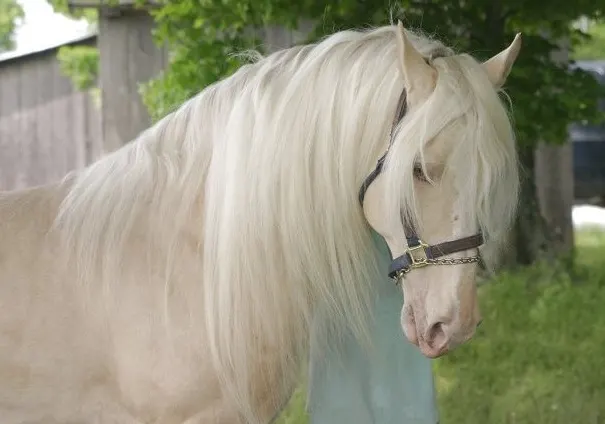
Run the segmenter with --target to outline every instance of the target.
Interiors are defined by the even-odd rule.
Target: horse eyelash
[[[424,182],[428,182],[428,179],[424,172],[422,168],[419,164],[414,164],[413,171],[414,178],[415,178],[420,181]]]

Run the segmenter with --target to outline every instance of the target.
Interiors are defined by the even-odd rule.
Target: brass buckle
[[[408,247],[407,251],[410,257],[411,261],[410,268],[414,269],[415,268],[419,268],[428,265],[428,260],[426,250],[429,246],[421,241],[419,245],[412,247]]]

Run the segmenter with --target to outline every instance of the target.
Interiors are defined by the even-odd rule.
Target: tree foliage
[[[305,0],[298,3],[284,0],[164,0],[160,8],[153,12],[158,26],[156,36],[159,42],[170,44],[173,56],[169,67],[161,76],[144,87],[144,99],[155,118],[162,116],[209,84],[231,73],[242,64],[236,53],[252,48],[262,51],[262,41],[254,30],[273,25],[294,28],[304,19],[316,23],[309,37],[309,42],[340,29],[357,28],[387,24],[399,18],[409,27],[427,31],[463,52],[470,52],[484,60],[509,44],[517,32],[523,33],[523,50],[505,89],[514,103],[513,111],[521,146],[531,147],[541,140],[559,144],[567,139],[567,124],[571,121],[596,121],[599,117],[595,105],[598,97],[603,95],[603,89],[583,71],[571,71],[566,60],[558,64],[553,55],[565,41],[572,50],[588,37],[570,24],[581,16],[598,19],[605,8],[605,1],[582,0],[571,2],[560,0],[551,2],[547,8],[541,0],[467,0],[401,1],[395,9],[393,3],[383,0],[343,0],[335,3],[319,0]]]
[[[89,46],[64,46],[59,49],[57,57],[62,73],[71,79],[77,90],[88,90],[94,88],[97,82],[99,61],[99,52],[97,47]],[[96,8],[70,8],[67,0],[48,0],[55,13],[59,13],[70,19],[84,19],[92,26],[96,25],[98,21],[98,13]]]
[[[92,88],[96,85],[98,73],[99,59],[99,53],[98,48],[91,46],[64,46],[59,49],[57,56],[62,73],[71,79],[75,87],[79,90],[87,90]]]
[[[12,50],[14,47],[14,33],[19,19],[24,19],[24,12],[20,4],[15,0],[0,0],[0,51]]]
[[[160,76],[141,87],[143,99],[154,119],[158,119],[210,84],[234,72],[243,62],[238,53],[250,49],[263,50],[262,29],[268,26],[279,26],[294,29],[303,21],[315,23],[307,41],[314,41],[337,30],[382,25],[401,18],[408,27],[426,31],[462,52],[470,52],[481,59],[486,59],[508,45],[518,31],[523,34],[523,49],[505,88],[514,105],[513,113],[519,136],[520,147],[531,150],[538,141],[560,143],[567,140],[567,126],[570,121],[598,121],[601,117],[595,104],[605,91],[583,70],[569,70],[570,61],[553,58],[562,47],[570,49],[571,57],[583,57],[584,52],[601,48],[602,26],[591,25],[591,32],[585,33],[571,24],[583,15],[591,20],[600,19],[605,6],[605,0],[555,1],[545,8],[540,0],[468,0],[400,1],[397,5],[385,0],[343,0],[337,3],[318,0],[306,0],[298,3],[287,0],[163,0],[160,7],[152,10],[157,24],[155,35],[158,43],[170,45],[171,64]],[[69,71],[77,86],[94,81],[92,61],[94,54],[91,48],[87,52],[64,49],[62,56],[63,68]],[[65,0],[51,0],[56,10],[73,17],[85,16],[92,21],[96,16],[89,11],[72,12],[67,9]]]
[[[97,9],[93,8],[83,8],[81,7],[73,8],[69,6],[68,0],[47,0],[52,7],[54,12],[61,14],[69,18],[74,19],[84,19],[91,23],[96,22],[98,17]]]
[[[600,21],[587,22],[589,38],[575,48],[573,55],[574,59],[579,60],[605,60],[605,22]]]

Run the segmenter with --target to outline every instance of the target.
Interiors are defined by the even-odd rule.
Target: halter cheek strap
[[[385,152],[378,160],[375,168],[365,179],[360,188],[358,197],[361,205],[363,206],[364,199],[368,188],[371,184],[378,176],[382,171],[385,160],[393,143],[394,132],[397,125],[405,115],[407,111],[407,94],[405,90],[403,90],[399,98],[396,111],[391,128],[389,136],[390,142]]]
[[[477,248],[485,242],[482,233],[433,245],[429,245],[423,242],[417,234],[415,230],[406,223],[404,228],[408,249],[400,256],[392,260],[388,275],[399,283],[404,276],[413,269],[431,265],[452,265],[479,262],[481,257],[477,255],[459,258],[443,258],[452,254]],[[386,151],[378,160],[374,170],[368,175],[360,187],[359,196],[359,201],[362,206],[368,188],[383,170],[385,160],[393,143],[395,128],[407,112],[407,95],[405,89],[400,96],[390,133],[390,141]]]

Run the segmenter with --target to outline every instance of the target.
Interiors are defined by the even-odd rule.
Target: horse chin
[[[422,354],[426,357],[430,359],[435,359],[440,357],[443,356],[449,352],[449,349],[445,346],[441,348],[439,348],[435,349],[426,343],[423,342],[419,343],[419,348]]]

